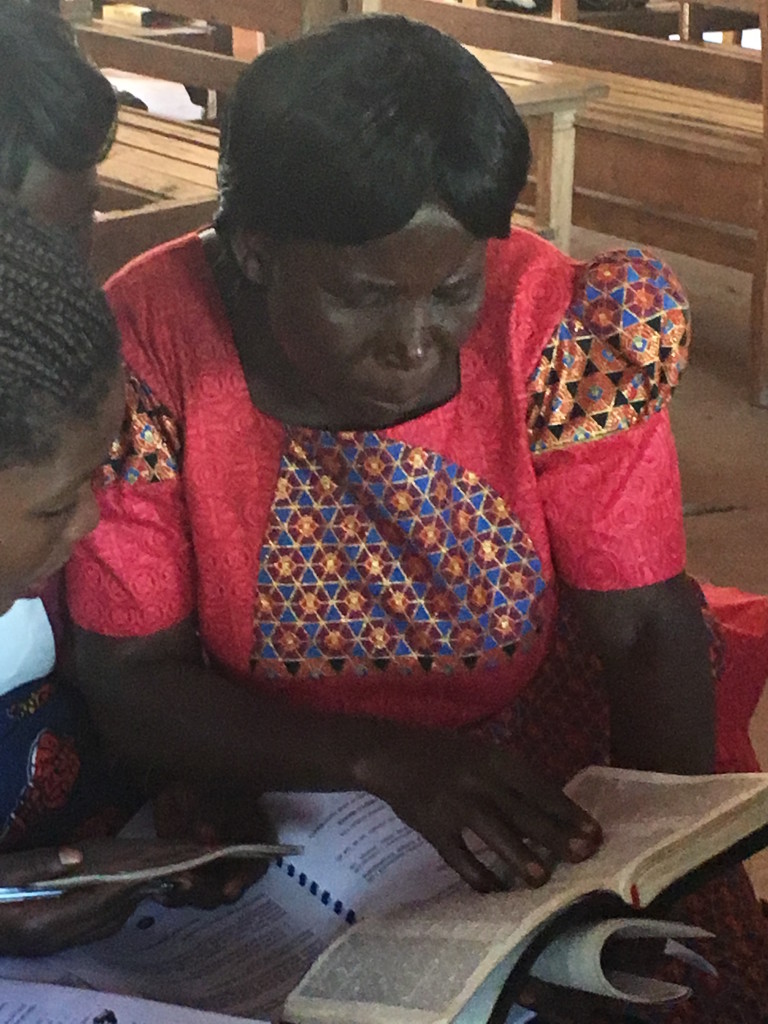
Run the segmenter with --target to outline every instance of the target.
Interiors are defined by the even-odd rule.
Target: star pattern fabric
[[[528,425],[532,451],[537,454],[622,431],[661,410],[669,399],[688,360],[688,305],[679,281],[662,261],[634,248],[611,259],[604,257],[585,267],[583,283],[575,291],[582,297],[571,305],[545,349],[530,383]]]
[[[178,476],[179,469],[178,456],[180,445],[178,428],[168,409],[156,400],[148,386],[133,376],[128,376],[126,383],[126,413],[120,437],[113,443],[108,459],[101,469],[101,480],[104,485],[114,484],[118,479],[130,485],[138,482],[153,483],[171,480]]]
[[[253,660],[269,677],[322,676],[354,668],[359,674],[396,662],[401,671],[451,671],[458,665],[497,664],[511,658],[537,628],[537,600],[546,588],[534,547],[502,499],[471,473],[427,450],[383,439],[375,433],[337,434],[301,429],[291,436],[281,465],[271,519],[261,553],[257,595]]]

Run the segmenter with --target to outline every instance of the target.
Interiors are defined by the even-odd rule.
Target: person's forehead
[[[421,207],[407,225],[395,232],[356,246],[334,246],[322,244],[312,247],[308,255],[319,263],[350,274],[403,273],[416,261],[417,265],[427,256],[444,264],[448,273],[474,256],[481,260],[486,244],[472,235],[447,211],[440,207]]]

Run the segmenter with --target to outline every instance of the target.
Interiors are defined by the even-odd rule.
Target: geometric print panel
[[[574,290],[577,296],[551,338],[529,383],[528,424],[531,450],[535,454],[599,438],[627,428],[660,411],[668,401],[688,360],[689,322],[688,302],[677,278],[661,260],[635,249],[604,255],[586,266]]]
[[[127,484],[163,482],[179,476],[180,437],[178,427],[169,410],[155,399],[149,387],[135,377],[129,375],[126,381],[126,407],[124,420],[119,437],[113,442],[107,459],[101,469],[101,485],[108,486],[119,482]]]
[[[546,586],[534,546],[501,497],[472,474],[435,453],[382,438],[373,432],[335,433],[300,428],[290,434],[284,455],[259,565],[252,667],[270,678],[318,678],[350,671],[362,674],[396,665],[399,672],[450,672],[459,667],[504,662],[531,641],[538,627],[537,602]]]

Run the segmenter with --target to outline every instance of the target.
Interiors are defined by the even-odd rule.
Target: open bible
[[[702,935],[681,925],[659,931],[639,911],[670,885],[768,823],[768,775],[731,775],[691,778],[590,767],[569,783],[566,791],[602,823],[606,842],[589,862],[559,865],[545,887],[482,895],[472,892],[423,840],[378,799],[365,793],[271,794],[263,799],[283,841],[304,846],[303,855],[280,858],[238,904],[203,913],[190,909],[170,911],[145,901],[118,935],[85,948],[34,961],[0,960],[0,976],[84,986],[238,1015],[296,1022],[439,1024],[480,1024],[488,1019],[514,967],[595,991],[611,989],[640,1002],[666,1002],[682,996],[651,979],[612,976],[602,968],[601,949],[618,928],[630,928],[631,937],[660,934],[671,939],[670,952],[706,964],[680,943]]]

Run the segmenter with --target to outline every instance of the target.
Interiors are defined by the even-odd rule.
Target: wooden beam
[[[605,71],[703,90],[753,102],[761,102],[760,54],[723,47],[707,48],[638,36],[539,17],[464,6],[448,0],[375,0],[375,9],[389,13],[399,13],[432,25],[470,46],[510,53],[595,70]]]
[[[79,43],[91,59],[101,67],[110,67],[165,80],[225,92],[231,91],[243,69],[248,66],[248,62],[228,56],[152,40],[116,34],[90,26],[76,26]]]
[[[162,12],[175,15],[260,31],[268,37],[283,39],[296,38],[309,29],[347,15],[359,12],[363,0],[146,0],[145,5]]]
[[[670,211],[623,199],[614,195],[597,193],[577,187],[573,199],[573,223],[580,227],[655,247],[681,253],[721,266],[728,266],[748,272],[752,269],[755,251],[755,233],[726,223],[709,221],[677,215]]]
[[[762,70],[763,80],[763,142],[761,188],[761,209],[753,276],[751,310],[750,353],[750,395],[753,403],[761,407],[768,408],[768,0],[760,0],[760,18],[763,60]]]

